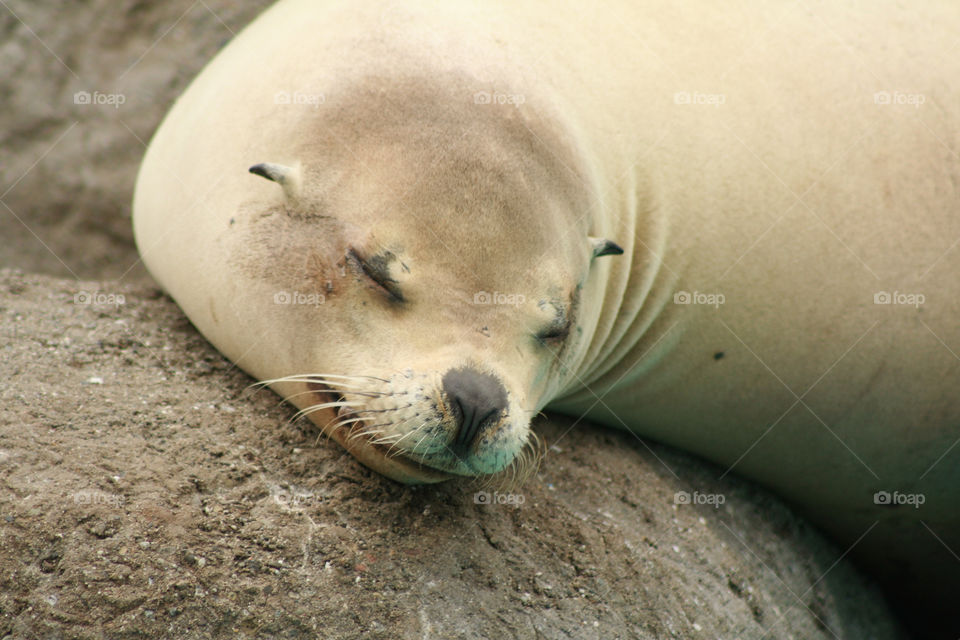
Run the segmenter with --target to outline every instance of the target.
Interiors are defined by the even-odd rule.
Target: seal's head
[[[349,108],[328,107],[308,145],[250,167],[250,172],[271,181],[239,210],[236,259],[243,271],[268,285],[262,298],[273,300],[269,312],[296,337],[276,357],[286,367],[267,382],[366,465],[402,482],[432,482],[458,475],[493,474],[508,467],[528,445],[530,419],[557,393],[575,384],[575,366],[588,347],[592,327],[582,308],[597,298],[586,294],[595,258],[623,252],[614,242],[590,237],[587,183],[551,128],[514,105],[478,105],[405,86],[403,103],[382,104],[394,92],[380,92],[347,101]]]

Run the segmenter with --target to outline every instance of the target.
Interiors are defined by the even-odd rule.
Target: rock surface
[[[269,391],[250,391],[251,379],[223,359],[189,324],[175,305],[153,287],[69,281],[5,270],[0,273],[0,348],[5,370],[0,393],[0,638],[58,637],[439,638],[899,638],[879,591],[852,569],[837,549],[767,493],[689,457],[621,433],[554,418],[536,424],[549,449],[540,471],[519,488],[456,482],[410,489],[367,471],[305,421],[289,422],[294,412]]]
[[[130,224],[131,196],[140,160],[156,127],[176,98],[213,55],[272,1],[256,0],[240,3],[220,0],[153,2],[146,0],[5,0],[0,6],[0,142],[0,264],[67,277],[105,278],[144,281],[148,278],[137,257]]]

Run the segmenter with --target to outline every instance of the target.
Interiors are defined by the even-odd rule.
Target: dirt
[[[549,449],[540,472],[521,487],[507,488],[460,482],[407,488],[369,472],[304,421],[290,422],[294,412],[219,355],[189,324],[176,305],[152,287],[69,281],[5,270],[0,275],[0,310],[5,377],[0,414],[0,613],[0,637],[95,637],[570,638],[851,638],[896,636],[877,591],[844,562],[837,550],[771,496],[696,460],[624,434],[551,417],[536,424]],[[680,491],[713,497],[714,504],[675,504]],[[489,504],[477,504],[479,490],[491,497]]]
[[[878,590],[843,559],[843,553],[766,492],[672,449],[558,416],[539,418],[535,427],[549,447],[540,471],[520,487],[459,482],[407,488],[371,473],[301,420],[271,392],[250,390],[252,380],[215,352],[140,267],[130,230],[130,202],[138,163],[153,129],[187,82],[234,33],[270,2],[91,0],[85,2],[6,0],[0,8],[0,221],[0,265],[17,269],[0,271],[0,484],[0,638],[845,638],[901,638]],[[81,92],[123,97],[123,104],[76,104],[74,95]],[[701,502],[678,504],[678,492]]]
[[[0,264],[67,277],[100,277],[144,282],[149,278],[137,259],[130,223],[131,196],[139,163],[151,135],[174,100],[211,57],[271,1],[256,0],[239,3],[223,0],[152,2],[148,0],[5,0],[0,6],[0,192]],[[90,95],[89,104],[76,97],[79,91]]]

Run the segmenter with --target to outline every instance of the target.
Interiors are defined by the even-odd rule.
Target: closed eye
[[[545,344],[561,342],[569,336],[571,328],[571,322],[567,320],[560,324],[554,324],[544,329],[536,335],[536,339],[540,342]]]
[[[351,260],[362,272],[368,279],[372,281],[383,294],[392,302],[400,303],[405,302],[405,298],[396,280],[392,279],[385,267],[378,266],[364,259],[351,247],[348,251],[348,256]]]

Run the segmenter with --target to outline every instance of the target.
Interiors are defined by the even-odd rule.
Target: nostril
[[[466,408],[459,397],[453,396],[451,399],[453,407],[455,408],[454,415],[457,427],[454,444],[460,447],[464,446],[468,441],[469,429],[464,427],[473,423],[473,414],[471,409],[468,404]]]
[[[507,406],[506,392],[502,384],[495,377],[470,369],[458,369],[447,372],[442,381],[442,386],[455,421],[456,432],[450,446],[457,453],[466,453],[473,445],[484,429],[494,423]]]
[[[454,441],[457,448],[466,449],[473,443],[482,427],[486,425],[496,414],[496,410],[491,409],[482,415],[478,414],[477,408],[468,405],[465,408],[458,398],[454,403],[457,409],[454,414],[458,414],[457,421],[458,429]]]

